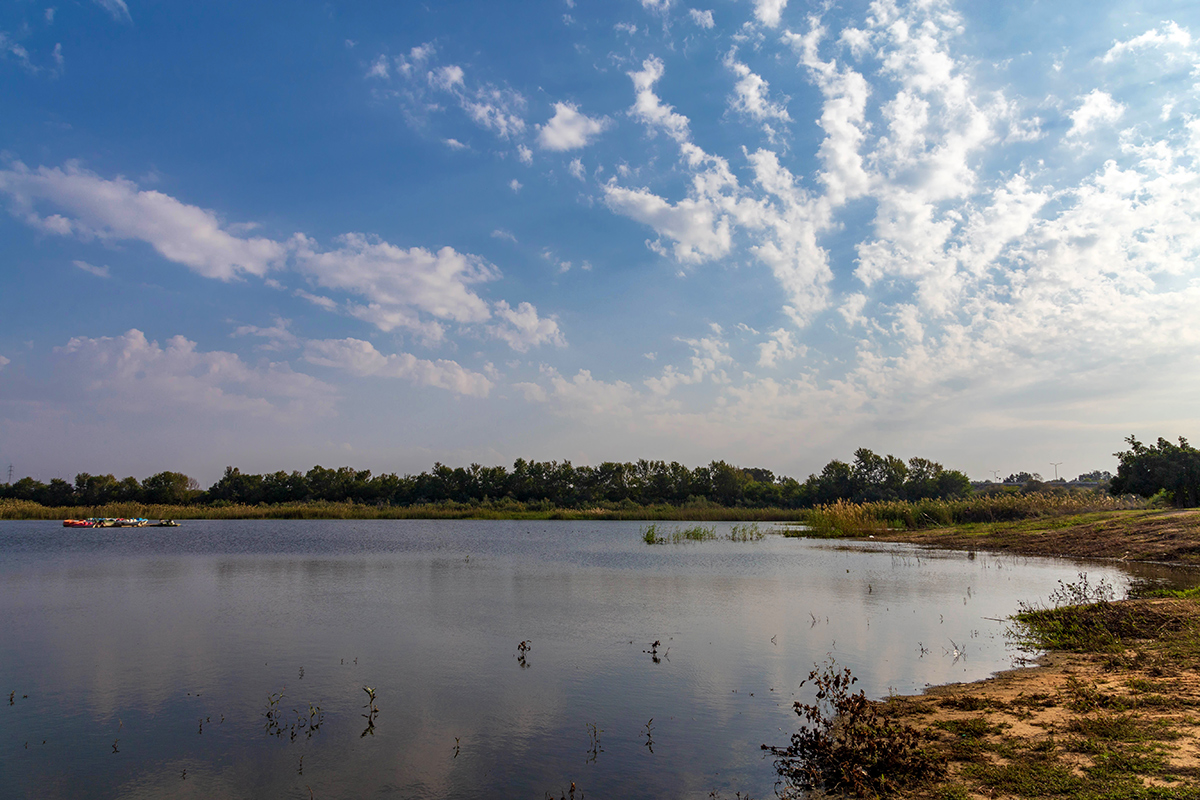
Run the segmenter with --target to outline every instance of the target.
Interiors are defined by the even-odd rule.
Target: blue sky
[[[92,0],[53,5],[17,0],[0,9],[0,465],[44,479],[85,471],[143,475],[172,468],[211,483],[227,463],[255,471],[342,465],[412,473],[442,463],[509,464],[518,457],[591,463],[653,457],[696,465],[716,458],[802,477],[857,448],[934,458],[980,479],[1022,470],[1065,475],[1113,467],[1124,436],[1200,436],[1200,8],[1185,2],[958,3],[938,1],[817,4],[789,0],[476,3],[156,3]]]

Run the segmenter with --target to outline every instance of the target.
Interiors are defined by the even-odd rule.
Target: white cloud
[[[568,164],[568,170],[572,176],[581,181],[585,181],[585,172],[584,167],[580,158],[575,158]]]
[[[271,326],[263,327],[248,325],[239,326],[231,333],[232,337],[253,336],[267,340],[264,344],[259,345],[257,349],[268,351],[280,351],[299,347],[301,343],[299,338],[290,331],[290,320],[275,316]]]
[[[186,266],[206,277],[229,281],[244,273],[261,276],[282,264],[287,252],[282,244],[262,237],[244,238],[231,234],[214,212],[186,204],[157,191],[141,190],[128,179],[106,180],[71,163],[65,169],[41,167],[33,171],[18,162],[10,169],[0,171],[0,193],[8,195],[13,215],[46,233],[112,240],[142,240],[168,259]],[[36,208],[46,203],[71,215],[40,216]]]
[[[624,33],[631,36],[637,33],[638,27],[634,24],[626,22],[614,24],[614,30]]]
[[[456,151],[461,150],[469,149],[469,146],[453,138],[448,138],[443,140],[446,145],[451,149]]]
[[[44,17],[45,21],[49,24],[53,24],[55,18],[56,8],[50,7],[45,10]]]
[[[673,5],[673,0],[641,0],[642,6],[647,10],[656,13],[664,13]]]
[[[607,117],[590,118],[579,112],[576,106],[570,103],[555,102],[555,115],[544,125],[539,127],[538,142],[543,149],[562,151],[581,148],[590,144],[612,123]]]
[[[375,78],[388,79],[390,76],[389,66],[390,62],[386,55],[380,54],[371,65],[367,73],[367,78]]]
[[[464,71],[459,65],[445,65],[427,73],[427,79],[432,86],[443,91],[452,91],[464,85]]]
[[[78,268],[95,276],[103,278],[111,278],[109,266],[96,266],[80,260],[73,260],[72,263]]]
[[[721,330],[719,326],[713,325],[713,336],[696,339],[679,338],[676,340],[690,346],[694,352],[690,360],[691,371],[681,371],[673,365],[668,365],[663,371],[660,377],[645,379],[644,384],[657,396],[667,396],[679,385],[693,385],[701,383],[707,377],[717,383],[724,383],[729,379],[721,366],[734,363],[728,352],[728,343],[720,338]]]
[[[508,231],[501,229],[494,229],[490,235],[494,238],[507,240],[516,243],[517,239],[515,235]]]
[[[603,186],[604,200],[611,210],[654,228],[657,233],[675,240],[672,251],[675,258],[682,263],[698,263],[726,255],[733,246],[729,223],[708,201],[686,198],[673,205],[646,189],[630,189],[617,185],[614,178]],[[665,255],[665,249],[656,243],[653,249]]]
[[[1173,21],[1166,21],[1157,29],[1151,30],[1126,41],[1116,41],[1101,59],[1103,63],[1111,63],[1128,54],[1134,54],[1147,49],[1190,48],[1194,41],[1190,32]]]
[[[786,109],[786,102],[776,103],[769,100],[769,84],[759,75],[751,71],[747,65],[736,60],[736,50],[731,50],[724,60],[725,66],[733,72],[738,78],[734,93],[730,98],[730,107],[735,111],[746,115],[758,121],[777,120],[783,122],[792,121]]]
[[[0,57],[11,57],[15,58],[22,68],[31,74],[37,74],[40,70],[32,61],[26,48],[20,44],[12,40],[5,31],[0,31]]]
[[[696,9],[689,9],[689,14],[695,24],[704,29],[713,29],[715,25],[712,10],[701,11]]]
[[[383,355],[369,342],[351,338],[334,340],[311,340],[305,343],[304,359],[314,365],[345,370],[355,375],[365,377],[401,378],[420,385],[444,389],[459,394],[478,397],[487,397],[494,385],[486,375],[466,369],[453,360],[441,360],[433,361],[421,359],[407,353]]]
[[[783,11],[787,4],[787,0],[754,0],[754,10],[755,18],[761,23],[766,26],[774,28],[780,24]]]
[[[789,361],[805,353],[808,349],[803,345],[799,345],[794,342],[791,334],[787,329],[779,328],[771,333],[771,338],[759,344],[759,354],[758,365],[767,368],[776,368],[784,361]]]
[[[0,355],[0,369],[2,369],[11,362],[10,359]]]
[[[402,248],[375,237],[354,233],[339,237],[340,248],[321,252],[312,239],[297,234],[292,243],[298,269],[323,288],[345,291],[366,299],[367,305],[350,305],[351,313],[385,331],[402,328],[412,331],[431,341],[439,341],[445,334],[440,322],[479,323],[491,318],[487,303],[470,289],[471,285],[496,279],[501,275],[497,269],[479,257],[460,253],[447,246],[435,253],[423,248]],[[425,315],[435,318],[433,322],[426,320]]]
[[[506,302],[502,300],[494,303],[494,314],[499,324],[489,326],[489,330],[494,337],[505,342],[513,349],[519,352],[527,352],[530,348],[548,344],[558,347],[565,347],[567,343],[558,326],[557,321],[552,318],[541,318],[533,305],[527,302],[522,302],[514,309]]]
[[[517,193],[523,188],[523,184],[515,178],[508,183],[510,189],[513,193]]]
[[[133,328],[120,337],[76,337],[55,351],[63,373],[71,376],[76,387],[85,392],[93,404],[115,411],[153,416],[182,413],[214,415],[236,414],[268,419],[284,416],[295,419],[309,415],[330,413],[336,393],[333,387],[313,377],[293,371],[286,363],[245,364],[235,353],[219,351],[199,352],[196,343],[181,336],[171,337],[164,346],[147,339],[141,331]]]
[[[689,124],[687,118],[674,112],[673,106],[663,104],[653,90],[654,86],[662,77],[665,67],[661,60],[652,56],[644,60],[641,71],[628,73],[634,84],[635,92],[635,103],[629,114],[653,129],[661,129],[678,142],[682,143],[690,139]]]
[[[622,418],[631,416],[639,397],[635,389],[629,384],[620,380],[608,382],[594,378],[590,370],[580,369],[572,379],[567,379],[551,368],[544,368],[544,372],[550,384],[548,391],[540,387],[525,391],[527,399],[553,401],[557,412],[595,422],[609,418]]]
[[[124,0],[94,0],[94,2],[106,11],[118,22],[131,22],[131,17],[127,5]]]
[[[1065,136],[1071,138],[1086,135],[1101,125],[1115,123],[1121,118],[1127,108],[1118,102],[1108,93],[1099,89],[1095,89],[1085,96],[1079,108],[1070,114],[1072,126]]]
[[[518,145],[517,149],[519,160],[526,165],[532,165],[533,154],[531,149],[523,145]]]

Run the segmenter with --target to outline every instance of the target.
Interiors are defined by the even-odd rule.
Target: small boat
[[[96,527],[95,521],[88,519],[81,520],[79,519],[68,519],[63,522],[63,527],[82,528],[87,528]]]

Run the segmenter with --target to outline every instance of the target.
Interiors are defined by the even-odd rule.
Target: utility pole
[[[1050,462],[1055,469],[1055,479],[1056,483],[1059,479],[1058,472],[1058,466],[1065,462]]]
[[[1000,481],[999,476],[999,470],[990,470],[993,474],[997,483],[1001,482]]]
[[[8,468],[8,477],[7,484],[10,485],[12,484],[13,470],[13,465],[11,462]]]

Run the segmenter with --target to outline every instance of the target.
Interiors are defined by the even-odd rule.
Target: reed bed
[[[796,509],[723,507],[713,504],[663,505],[641,506],[629,503],[596,505],[583,508],[559,508],[545,501],[521,502],[507,499],[476,504],[445,502],[399,506],[317,501],[301,503],[262,504],[161,505],[134,503],[117,503],[94,507],[82,506],[47,507],[30,501],[3,499],[0,503],[0,520],[55,520],[97,517],[144,517],[152,519],[493,519],[671,521],[715,522],[724,521],[759,522],[800,520],[805,512]]]
[[[815,507],[803,515],[808,531],[797,531],[797,535],[822,536],[862,536],[889,529],[918,529],[975,523],[1008,522],[1037,518],[1143,508],[1146,501],[1132,496],[1117,497],[1095,492],[1074,492],[1069,494],[1047,493],[984,495],[954,500],[884,501],[865,503],[836,502]]]

